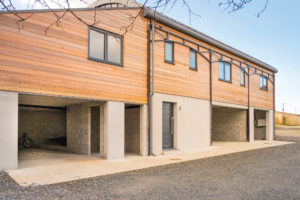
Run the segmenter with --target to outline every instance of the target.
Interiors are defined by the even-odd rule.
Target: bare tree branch
[[[31,4],[31,0],[27,0],[27,7],[28,9],[32,3],[31,7],[40,6],[47,9],[55,16],[55,20],[46,27],[44,32],[47,33],[51,27],[55,25],[62,28],[61,20],[69,13],[82,23],[89,26],[92,26],[98,23],[97,20],[97,4],[102,0],[98,0],[92,4],[96,6],[94,6],[94,14],[92,23],[78,15],[72,8],[69,0],[63,0],[63,4],[60,0],[34,0]],[[162,13],[167,12],[173,9],[176,4],[181,3],[183,8],[187,9],[190,24],[193,16],[202,17],[193,10],[188,0],[144,0],[144,3],[140,5],[139,11],[135,14],[128,14],[128,18],[129,22],[128,25],[122,25],[121,28],[124,34],[132,30],[136,22],[137,18],[141,16],[143,9],[147,7],[153,9],[155,13],[158,12]],[[0,9],[7,12],[13,14],[16,18],[16,23],[20,32],[20,23],[30,18],[34,14],[24,16],[23,14],[21,15],[16,8],[12,0],[0,0]],[[245,7],[248,4],[254,0],[220,0],[219,6],[222,7],[230,13],[238,11]],[[262,13],[266,10],[268,4],[268,0],[265,0],[265,4],[263,9],[257,14],[257,17],[260,17]],[[62,13],[56,12],[53,8],[58,8],[63,9]],[[79,0],[84,4],[88,5],[90,0]],[[127,0],[128,4],[129,0]]]
[[[225,12],[227,10],[229,14],[233,12],[236,12],[242,9],[248,4],[254,1],[252,0],[222,0],[219,4],[220,7],[224,6],[225,8],[224,7]],[[265,0],[265,3],[263,9],[255,16],[260,17],[262,13],[266,10],[268,3],[269,3],[268,0]]]

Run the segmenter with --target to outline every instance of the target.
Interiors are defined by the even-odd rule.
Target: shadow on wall
[[[300,126],[300,115],[288,113],[276,112],[275,115],[275,124],[277,125],[281,125],[296,126]]]

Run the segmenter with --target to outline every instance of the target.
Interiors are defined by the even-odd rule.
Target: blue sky
[[[243,9],[237,12],[230,14],[217,4],[221,1],[217,0],[187,0],[194,11],[202,17],[193,16],[189,23],[188,10],[184,8],[180,2],[171,10],[165,14],[198,30],[206,34],[255,57],[277,68],[279,72],[276,76],[276,110],[282,110],[282,103],[285,103],[285,111],[293,113],[300,113],[300,26],[300,14],[299,10],[300,4],[300,0],[291,0],[287,1],[279,0],[270,0],[267,8],[260,18],[256,17],[257,13],[264,7],[264,0],[254,0]],[[24,8],[28,0],[14,0],[17,4],[19,8]],[[74,0],[71,7],[80,7],[80,0]],[[137,0],[140,2],[144,2],[144,0]]]

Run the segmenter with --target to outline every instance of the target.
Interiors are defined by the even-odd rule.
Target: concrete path
[[[123,172],[164,165],[205,158],[227,154],[263,148],[291,144],[292,142],[275,141],[271,142],[265,141],[255,141],[254,143],[240,142],[214,142],[212,147],[192,152],[184,152],[174,151],[166,152],[167,155],[144,157],[129,155],[125,159],[112,161],[104,160],[91,156],[86,156],[59,152],[43,150],[30,150],[23,152],[19,155],[20,158],[18,170],[9,170],[8,173],[14,180],[22,186],[37,185],[44,185],[81,179],[92,177],[101,176]]]

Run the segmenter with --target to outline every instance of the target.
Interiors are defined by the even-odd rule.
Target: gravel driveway
[[[75,181],[45,186],[29,187],[23,188],[19,186],[4,172],[0,172],[0,199],[111,199],[200,199],[295,199],[300,199],[300,137],[288,137],[284,136],[277,139],[297,141],[296,143],[288,145],[256,150],[216,157],[157,167],[141,170],[102,177],[98,177]]]

